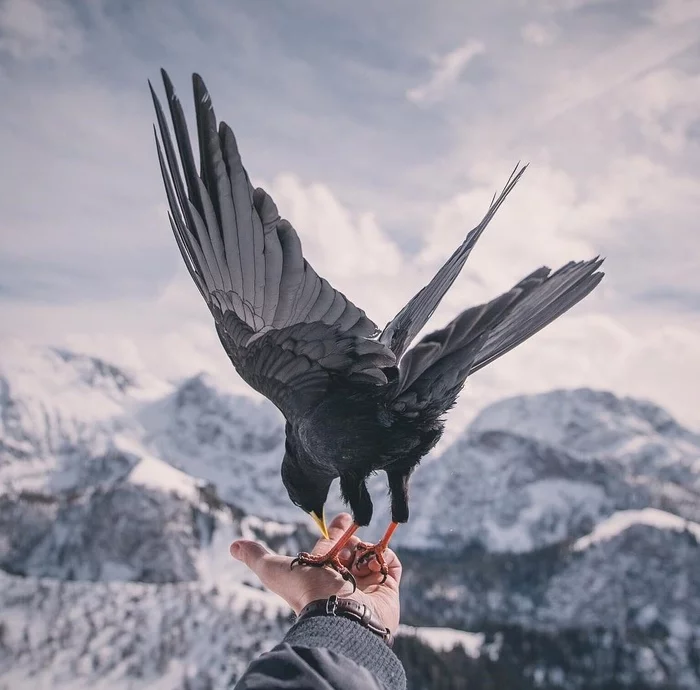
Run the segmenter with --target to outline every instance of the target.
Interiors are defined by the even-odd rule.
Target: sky
[[[383,326],[427,281],[478,221],[519,160],[531,165],[473,252],[464,271],[429,324],[439,328],[466,307],[491,299],[537,268],[605,255],[606,278],[594,294],[540,334],[471,378],[450,424],[459,426],[485,404],[505,396],[585,385],[658,402],[685,424],[700,430],[700,15],[700,0],[490,0],[489,4],[446,0],[323,1],[157,0],[0,0],[0,149],[3,163],[0,190],[0,337],[3,343],[65,346],[173,380],[206,370],[231,390],[245,390],[216,339],[209,312],[187,274],[170,231],[154,146],[148,78],[161,90],[159,67],[168,69],[192,123],[191,75],[195,70],[207,81],[217,115],[233,126],[252,182],[265,187],[301,236],[305,254],[318,271]]]

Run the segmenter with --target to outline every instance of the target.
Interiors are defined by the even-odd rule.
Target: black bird
[[[602,279],[601,259],[569,263],[553,273],[546,267],[539,268],[494,300],[468,309],[448,324],[407,349],[459,274],[474,245],[526,168],[517,166],[499,197],[495,197],[484,217],[434,277],[381,331],[362,311],[316,273],[303,256],[299,237],[288,221],[281,218],[271,197],[261,188],[254,189],[243,166],[234,134],[225,122],[217,124],[210,97],[202,79],[195,73],[193,81],[199,152],[198,172],[183,111],[166,71],[161,70],[175,137],[173,144],[163,110],[151,85],[160,136],[156,133],[157,151],[170,209],[170,220],[175,239],[191,276],[211,312],[223,346],[240,376],[277,406],[286,419],[286,446],[280,474],[291,501],[310,514],[327,537],[323,510],[332,480],[339,478],[342,495],[352,512],[355,524],[323,557],[301,553],[297,560],[306,565],[330,565],[350,579],[337,557],[342,547],[359,527],[369,525],[374,507],[365,482],[375,471],[386,471],[391,501],[391,524],[379,544],[362,546],[361,560],[376,556],[386,576],[382,555],[396,526],[409,520],[408,483],[412,471],[437,442],[443,431],[445,413],[453,406],[466,378],[529,338],[589,294]]]

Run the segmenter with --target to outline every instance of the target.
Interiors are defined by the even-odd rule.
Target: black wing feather
[[[444,328],[428,335],[406,353],[399,366],[399,376],[392,406],[403,414],[428,413],[438,418],[454,403],[468,376],[514,348],[560,316],[590,293],[599,283],[604,274],[598,271],[603,261],[597,258],[586,262],[570,263],[553,273],[546,266],[533,272],[507,292],[488,303],[466,310]]]
[[[494,197],[485,216],[477,226],[470,231],[462,244],[441,268],[428,285],[419,291],[409,302],[386,326],[380,337],[380,341],[386,344],[395,354],[398,361],[416,336],[426,324],[461,271],[474,246],[498,210],[525,172],[527,165],[521,166],[517,164],[500,195]]]
[[[177,149],[177,154],[161,104],[151,86],[160,138],[156,135],[158,157],[170,210],[171,226],[188,271],[214,316],[219,337],[240,376],[279,407],[288,419],[298,417],[320,401],[332,379],[337,377],[378,385],[388,382],[383,369],[395,365],[395,357],[387,347],[373,339],[378,330],[375,324],[358,308],[314,271],[304,258],[299,237],[289,222],[280,218],[276,205],[263,189],[253,189],[243,165],[234,134],[225,123],[217,124],[207,87],[197,74],[193,78],[201,170],[197,172],[184,114],[167,74],[162,71]]]

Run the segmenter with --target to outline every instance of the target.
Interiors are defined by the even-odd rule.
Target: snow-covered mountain
[[[599,522],[619,511],[651,507],[665,510],[691,520],[700,521],[700,436],[681,427],[662,409],[650,403],[585,389],[511,398],[486,408],[442,456],[426,460],[416,473],[411,492],[417,497],[405,544],[423,548],[437,541],[456,550],[475,542],[490,551],[528,551],[587,533]]]
[[[47,686],[222,688],[257,650],[280,635],[287,611],[227,555],[229,540],[245,534],[290,554],[312,543],[311,521],[289,502],[278,474],[283,446],[283,419],[271,405],[228,393],[221,384],[201,375],[175,384],[124,371],[100,359],[63,351],[3,346],[0,352],[0,569],[0,689]],[[443,455],[425,459],[412,483],[411,522],[399,530],[396,543],[405,562],[404,608],[407,625],[450,627],[474,634],[421,630],[414,644],[433,639],[436,654],[452,639],[474,663],[498,664],[510,654],[532,687],[556,687],[557,670],[521,645],[522,634],[545,636],[558,656],[565,633],[591,637],[609,631],[623,658],[625,677],[673,681],[673,687],[700,687],[700,641],[700,436],[682,427],[655,405],[588,389],[509,399],[486,408]],[[585,664],[576,672],[572,659],[562,687],[587,687]],[[373,533],[380,532],[386,505],[382,476],[371,483],[380,508]],[[205,671],[198,635],[209,636],[213,671]],[[586,658],[598,664],[598,649],[591,641]],[[234,628],[242,634],[233,647],[226,639]]]
[[[700,488],[700,435],[683,428],[663,409],[647,401],[616,397],[612,393],[589,390],[569,390],[502,401],[491,406],[480,414],[471,425],[472,431],[504,430],[554,446],[564,448],[577,457],[584,460],[604,459],[608,463],[614,462],[637,476],[646,475],[660,480],[683,484],[696,491]]]

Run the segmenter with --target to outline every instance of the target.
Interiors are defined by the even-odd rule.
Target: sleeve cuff
[[[283,642],[295,647],[324,648],[350,659],[360,666],[366,668],[388,690],[406,690],[406,678],[402,664],[387,644],[376,635],[355,622],[338,616],[312,616],[295,623],[285,636]]]

